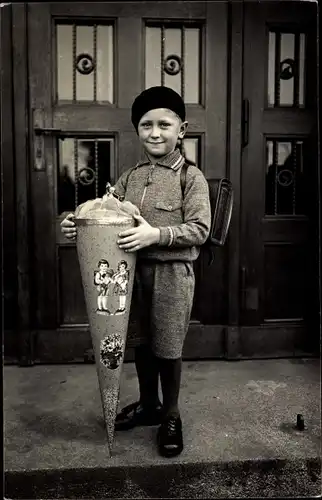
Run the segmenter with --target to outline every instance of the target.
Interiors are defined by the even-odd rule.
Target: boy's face
[[[151,110],[141,117],[138,127],[138,133],[140,141],[150,158],[155,159],[162,157],[174,150],[177,144],[178,138],[182,139],[185,134],[187,126],[187,122],[182,122],[180,118],[175,113],[168,109],[161,108]]]
[[[100,266],[100,272],[102,273],[106,273],[108,268],[107,264],[103,263],[101,263]]]

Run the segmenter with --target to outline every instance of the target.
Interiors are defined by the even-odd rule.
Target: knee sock
[[[153,408],[160,404],[158,389],[159,368],[150,346],[146,345],[140,345],[135,348],[135,363],[139,384],[140,398],[140,402],[144,407]]]
[[[182,361],[182,357],[175,359],[168,359],[158,358],[159,367],[163,398],[163,404],[164,416],[167,417],[171,415],[174,416],[180,416],[178,405],[178,401],[180,388],[181,379]]]

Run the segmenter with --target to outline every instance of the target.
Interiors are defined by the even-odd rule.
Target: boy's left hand
[[[160,230],[157,228],[151,226],[143,217],[139,215],[135,215],[134,217],[138,223],[138,226],[125,231],[119,234],[119,239],[118,241],[119,247],[127,252],[134,252],[139,250],[145,247],[158,243],[160,238]]]

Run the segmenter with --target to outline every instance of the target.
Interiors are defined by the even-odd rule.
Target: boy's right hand
[[[62,233],[66,236],[65,237],[71,240],[76,240],[77,232],[76,225],[74,221],[75,216],[72,212],[65,217],[65,219],[60,223]]]

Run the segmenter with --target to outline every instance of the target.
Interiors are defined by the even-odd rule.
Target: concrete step
[[[321,491],[320,475],[321,463],[319,459],[297,460],[259,460],[250,461],[236,461],[221,463],[177,463],[137,467],[126,466],[98,468],[43,470],[5,473],[5,486],[6,498],[15,499],[43,499],[54,498],[71,499],[154,498],[241,498],[254,497],[258,498],[271,497],[277,498],[320,497]]]
[[[129,431],[116,433],[112,457],[107,457],[106,440],[95,365],[51,365],[22,368],[7,365],[4,369],[5,471],[5,498],[28,498],[209,498],[317,496],[321,494],[320,361],[311,360],[270,360],[233,362],[217,361],[184,362],[180,403],[184,432],[185,449],[179,457],[168,459],[159,457],[155,442],[157,427],[136,428]],[[126,363],[123,368],[120,407],[138,398],[134,364]],[[304,416],[305,428],[302,432],[296,428],[296,417],[299,413]]]

